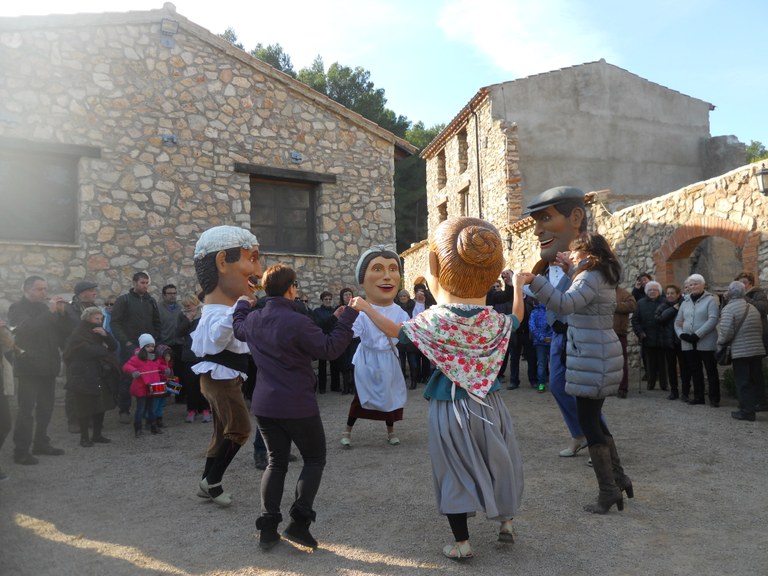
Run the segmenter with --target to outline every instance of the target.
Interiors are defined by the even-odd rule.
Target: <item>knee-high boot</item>
[[[622,492],[617,486],[615,482],[610,450],[607,444],[596,444],[589,447],[589,452],[592,460],[594,472],[598,482],[599,490],[599,494],[596,503],[585,506],[584,509],[589,512],[600,514],[606,514],[615,503],[619,511],[623,509],[624,504]]]
[[[606,443],[609,449],[614,477],[616,486],[622,491],[626,492],[627,498],[634,498],[632,480],[625,474],[619,458],[613,437],[606,435]]]

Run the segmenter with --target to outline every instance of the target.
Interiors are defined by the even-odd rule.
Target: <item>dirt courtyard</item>
[[[254,522],[259,512],[258,490],[261,473],[254,468],[250,443],[239,453],[225,477],[224,486],[236,498],[232,507],[224,510],[195,496],[211,424],[184,422],[184,406],[168,404],[165,434],[134,439],[131,426],[118,424],[116,411],[106,414],[105,433],[114,443],[81,449],[78,435],[66,433],[61,389],[50,433],[54,444],[67,450],[63,457],[44,457],[36,467],[13,464],[11,436],[0,454],[0,465],[11,477],[0,484],[0,575],[17,576],[103,575],[115,576],[364,575],[436,576],[445,574],[606,575],[705,575],[768,574],[768,415],[759,413],[757,423],[735,421],[729,416],[735,401],[724,401],[719,409],[667,400],[664,391],[639,392],[634,380],[628,400],[609,399],[604,408],[626,470],[634,481],[635,495],[620,513],[614,509],[604,517],[581,511],[597,494],[596,482],[585,453],[573,458],[559,458],[557,452],[567,444],[566,430],[552,396],[526,387],[502,393],[513,417],[524,457],[525,487],[522,510],[515,522],[517,539],[513,545],[496,542],[498,526],[479,515],[469,521],[475,558],[460,564],[442,557],[441,548],[452,540],[447,521],[437,513],[426,443],[426,401],[422,399],[423,386],[410,392],[404,420],[397,428],[402,445],[388,446],[383,423],[359,420],[353,433],[353,448],[344,451],[338,443],[351,397],[332,392],[319,397],[328,443],[328,463],[316,503],[317,521],[311,528],[321,547],[312,554],[285,541],[267,553],[259,550]],[[301,461],[290,465],[282,514],[287,515]]]

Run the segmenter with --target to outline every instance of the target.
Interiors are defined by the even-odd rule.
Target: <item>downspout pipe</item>
[[[478,218],[483,219],[482,194],[482,185],[480,161],[479,130],[479,122],[477,113],[472,104],[470,102],[470,110],[474,118],[475,124],[475,143],[476,159],[477,181]]]

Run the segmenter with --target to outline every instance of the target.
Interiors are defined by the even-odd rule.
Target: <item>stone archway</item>
[[[674,261],[689,257],[700,243],[708,237],[717,237],[725,239],[740,247],[742,252],[742,270],[753,272],[757,278],[758,250],[760,239],[760,233],[751,231],[734,222],[713,216],[693,218],[681,225],[665,240],[660,249],[655,252],[653,256],[656,267],[657,280],[663,285],[675,282]]]

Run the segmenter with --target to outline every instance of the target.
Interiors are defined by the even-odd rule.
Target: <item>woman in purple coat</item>
[[[267,269],[261,281],[267,297],[263,308],[252,310],[256,302],[245,295],[238,300],[233,315],[234,336],[247,343],[258,370],[251,405],[251,412],[255,417],[268,451],[268,464],[261,481],[261,515],[256,521],[262,548],[269,549],[279,542],[278,525],[282,520],[280,509],[292,442],[296,445],[303,459],[303,467],[295,489],[295,499],[290,509],[291,521],[283,534],[287,539],[314,549],[318,544],[309,531],[309,526],[316,516],[313,505],[320,483],[326,460],[326,440],[315,392],[315,376],[311,362],[316,358],[332,359],[339,356],[352,339],[352,326],[359,313],[351,308],[341,307],[334,313],[339,320],[327,335],[309,316],[297,312],[295,300],[299,285],[295,271],[286,265],[278,264]]]

